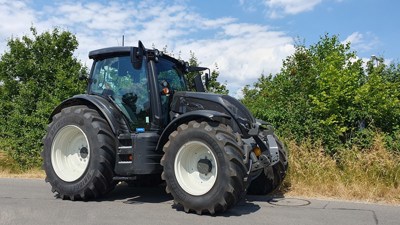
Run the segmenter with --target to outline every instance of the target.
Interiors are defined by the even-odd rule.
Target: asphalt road
[[[0,224],[120,224],[188,224],[193,225],[202,224],[227,224],[231,225],[238,224],[243,225],[268,224],[319,225],[323,224],[342,225],[348,224],[353,225],[366,225],[387,224],[400,225],[400,206],[394,206],[332,201],[294,198],[275,198],[264,196],[249,196],[235,207],[227,212],[213,216],[205,215],[188,214],[173,205],[172,197],[164,193],[163,187],[153,188],[134,188],[124,185],[120,185],[107,196],[95,201],[83,202],[64,201],[56,198],[50,190],[50,185],[41,180],[33,179],[0,179]]]

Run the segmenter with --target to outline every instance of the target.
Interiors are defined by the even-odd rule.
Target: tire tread
[[[93,140],[100,144],[99,149],[92,149],[92,154],[97,154],[99,163],[94,166],[94,176],[81,188],[75,186],[67,188],[65,183],[55,174],[52,168],[50,160],[45,156],[51,154],[47,151],[51,151],[51,146],[48,146],[51,141],[54,137],[51,137],[49,133],[47,133],[43,140],[45,147],[41,154],[44,159],[43,167],[46,172],[46,178],[45,180],[51,184],[53,192],[57,193],[60,198],[74,200],[87,200],[92,199],[109,192],[115,187],[115,183],[113,180],[113,173],[115,158],[116,140],[108,124],[102,116],[95,110],[83,105],[77,105],[64,108],[58,113],[53,116],[53,120],[48,126],[48,132],[56,122],[67,116],[73,116],[83,120],[85,124],[91,126],[93,132],[97,132],[94,136],[98,139]]]
[[[236,204],[245,194],[246,190],[244,180],[247,180],[247,170],[243,160],[242,143],[240,137],[234,133],[232,129],[224,124],[212,124],[205,122],[190,121],[189,123],[180,125],[176,130],[169,135],[169,141],[164,146],[163,150],[165,153],[161,160],[161,165],[165,167],[161,177],[166,181],[166,192],[170,193],[174,196],[174,200],[177,204],[182,205],[185,212],[194,212],[198,214],[208,213],[213,214],[227,210]],[[215,202],[210,202],[205,206],[200,207],[194,205],[189,201],[183,200],[176,196],[174,188],[170,184],[171,175],[169,171],[167,173],[166,168],[169,159],[174,157],[169,156],[172,147],[171,143],[176,142],[180,135],[190,129],[192,129],[196,131],[208,133],[210,137],[214,137],[221,149],[223,149],[224,157],[229,169],[229,183],[224,185],[224,193],[213,200]]]

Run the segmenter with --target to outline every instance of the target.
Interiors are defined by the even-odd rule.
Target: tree
[[[400,123],[400,80],[399,65],[392,64],[388,66],[384,64],[384,58],[377,58],[373,57],[367,63],[366,69],[367,75],[364,80],[361,88],[357,92],[356,100],[362,108],[364,112],[363,119],[367,125],[377,127],[382,131],[390,133],[393,132]]]
[[[226,88],[226,84],[222,84],[217,80],[220,74],[219,71],[217,64],[215,64],[215,69],[213,69],[209,75],[208,91],[213,93],[222,94],[228,94],[229,90]],[[195,89],[194,82],[194,78],[199,74],[201,74],[201,72],[191,72],[186,75],[187,82],[188,80],[188,85],[189,89],[194,91]],[[189,62],[188,60],[189,65],[194,67],[199,66],[198,60],[194,52],[190,51],[190,55]],[[204,80],[204,75],[203,78]]]
[[[226,95],[229,94],[229,91],[226,86],[226,81],[225,84],[222,84],[217,80],[220,74],[219,71],[218,65],[216,63],[215,65],[215,69],[213,69],[209,78],[208,91],[213,93],[222,94]]]
[[[386,66],[383,62],[383,58],[370,59],[365,70],[362,61],[351,48],[350,43],[344,44],[340,42],[338,36],[331,36],[325,35],[314,45],[307,47],[302,44],[296,45],[294,54],[285,59],[281,71],[274,76],[262,76],[252,87],[248,86],[243,90],[244,96],[243,102],[252,110],[255,115],[274,124],[280,133],[298,140],[309,139],[316,141],[321,140],[328,152],[334,153],[339,146],[345,144],[359,144],[361,139],[365,143],[365,135],[376,130],[385,132],[396,140],[400,139],[399,125],[400,111],[400,97],[399,66],[394,65]]]
[[[9,50],[1,56],[0,65],[0,115],[2,119],[0,121],[0,128],[1,148],[8,149],[8,152],[16,161],[24,169],[41,164],[40,153],[42,149],[42,145],[41,140],[45,133],[45,129],[48,122],[50,113],[61,101],[73,95],[84,92],[85,82],[78,80],[78,74],[84,69],[79,61],[73,56],[73,52],[77,49],[78,43],[74,35],[69,32],[55,29],[51,32],[45,32],[39,35],[35,28],[31,28],[32,38],[25,36],[21,38],[11,38],[8,42]]]
[[[334,147],[338,144],[347,142],[353,137],[355,132],[359,130],[359,125],[362,120],[363,113],[359,105],[355,100],[358,90],[361,86],[365,75],[362,66],[362,60],[357,58],[355,52],[351,51],[350,44],[341,44],[337,36],[330,37],[326,35],[323,39],[315,45],[309,48],[313,58],[313,66],[316,72],[314,75],[315,79],[315,92],[309,95],[312,101],[311,110],[313,114],[312,116],[317,119],[318,124],[324,135],[321,137],[328,146]]]
[[[280,72],[274,76],[271,74],[267,76],[262,75],[253,87],[248,86],[243,89],[244,97],[242,101],[257,117],[273,124],[281,135],[299,140],[302,140],[304,136],[313,136],[320,133],[315,127],[316,122],[312,115],[310,94],[314,94],[315,90],[315,77],[316,72],[312,62],[313,58],[309,49],[302,45],[297,45],[295,53],[287,58],[283,63],[283,67]]]
[[[194,77],[195,78],[201,72],[190,72],[186,74],[186,78],[188,85],[188,89],[194,91],[195,91]],[[190,67],[191,66],[194,67],[199,66],[198,60],[194,53],[195,52],[190,51],[190,57],[188,62]]]

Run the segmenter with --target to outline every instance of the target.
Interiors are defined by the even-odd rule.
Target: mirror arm
[[[131,48],[130,57],[131,55],[131,61],[135,69],[139,69],[142,67],[142,63],[145,52],[145,48],[142,42],[139,39],[138,43],[138,47],[136,48]]]
[[[209,82],[211,74],[211,72],[209,68],[207,68],[208,70],[208,75],[206,72],[205,77],[205,84],[207,91],[209,87]]]

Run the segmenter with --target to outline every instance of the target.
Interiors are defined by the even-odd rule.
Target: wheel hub
[[[80,149],[79,153],[80,151],[80,157],[84,159],[86,159],[88,155],[88,151],[87,147],[84,147],[84,146]]]
[[[203,159],[200,159],[197,164],[197,168],[200,173],[206,175],[212,171],[212,163],[207,157]]]

